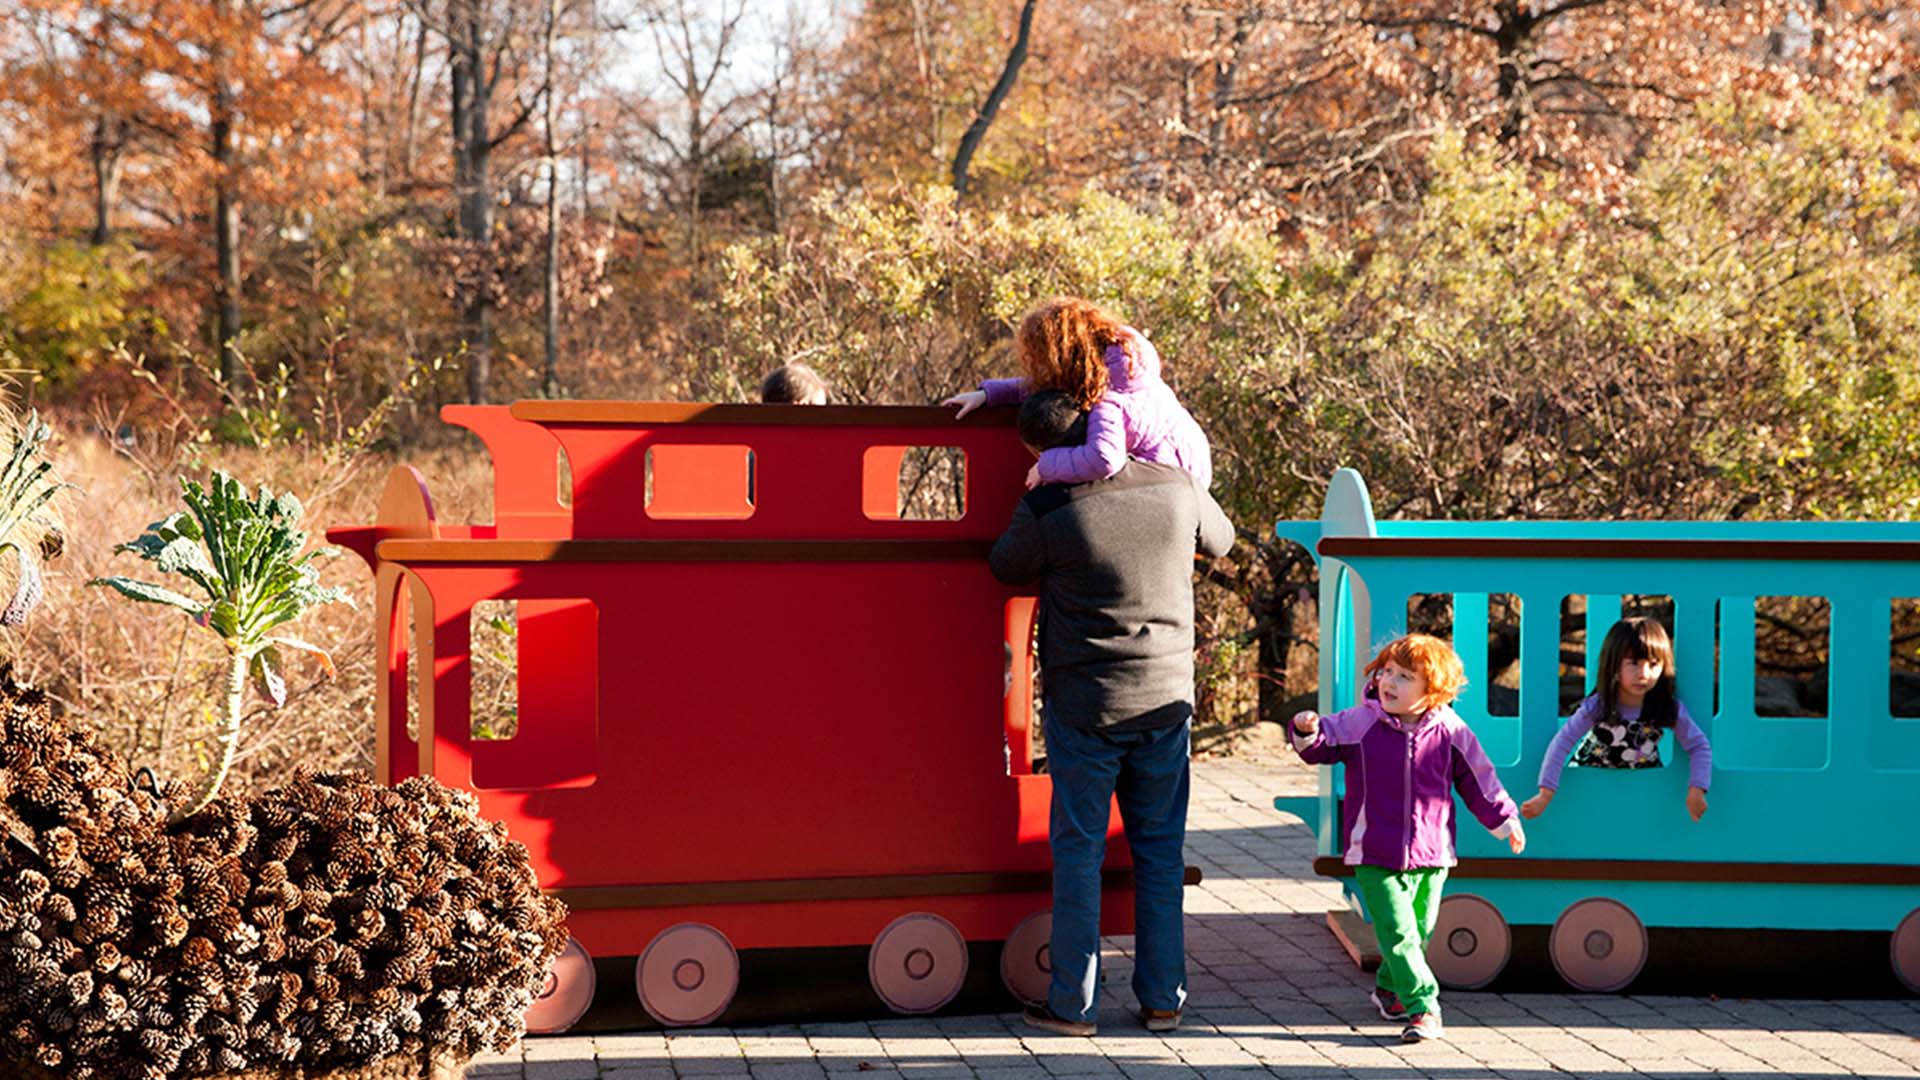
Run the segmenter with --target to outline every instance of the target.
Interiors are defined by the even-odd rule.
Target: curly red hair
[[[1430,635],[1416,633],[1403,636],[1384,645],[1363,671],[1369,680],[1390,661],[1427,679],[1428,688],[1423,707],[1431,708],[1452,703],[1467,683],[1463,665],[1458,655],[1446,641]]]
[[[1124,324],[1095,303],[1076,297],[1062,296],[1049,299],[1030,310],[1021,320],[1016,333],[1016,350],[1032,390],[1058,390],[1070,396],[1083,409],[1090,409],[1109,389],[1105,351],[1116,344],[1132,355]]]

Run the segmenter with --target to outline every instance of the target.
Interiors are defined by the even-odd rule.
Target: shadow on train
[[[1888,935],[1862,932],[1767,932],[1651,928],[1648,964],[1625,995],[1807,999],[1887,999],[1906,995],[1887,965]],[[740,953],[742,992],[715,1024],[729,1026],[897,1019],[871,990],[866,973],[867,949],[852,947],[749,950]],[[635,957],[608,957],[595,960],[599,989],[591,1009],[573,1029],[574,1033],[664,1030],[640,1005],[632,980]],[[1607,996],[1574,994],[1558,977],[1547,957],[1547,927],[1514,927],[1514,957],[1500,977],[1481,993],[1565,993],[1570,1001]],[[970,943],[968,976],[958,997],[935,1016],[1014,1013],[1022,1006],[1008,994],[997,974],[999,943]],[[1230,935],[1251,922],[1242,916],[1200,915],[1189,920]],[[1125,1003],[1132,1001],[1123,970],[1106,972],[1104,993]],[[1286,916],[1310,924],[1302,933],[1327,934],[1322,916]],[[1372,980],[1355,967],[1348,974],[1357,987]],[[1195,1008],[1205,1011],[1205,994],[1196,994]],[[1356,1018],[1366,1012],[1356,1004]]]
[[[1625,993],[1631,995],[1722,996],[1748,998],[1825,998],[1883,999],[1909,996],[1888,965],[1889,936],[1884,932],[1834,931],[1764,931],[1649,927],[1647,964]],[[1574,1001],[1586,996],[1573,994],[1554,970],[1547,954],[1549,927],[1519,926],[1512,928],[1514,956],[1498,979],[1484,990],[1505,993],[1565,993]]]
[[[867,968],[868,947],[844,947],[743,950],[740,954],[741,992],[715,1023],[718,1027],[901,1019],[887,1008],[870,985]],[[633,978],[637,956],[595,958],[597,989],[592,1006],[569,1033],[667,1030],[641,1007]],[[1000,942],[969,942],[967,976],[956,998],[933,1015],[972,1015],[1015,1012],[1023,1006],[1006,991],[999,974]]]

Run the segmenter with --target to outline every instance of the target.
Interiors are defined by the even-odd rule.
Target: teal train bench
[[[1473,727],[1517,802],[1534,793],[1542,755],[1561,722],[1561,605],[1568,596],[1586,597],[1588,669],[1625,596],[1670,596],[1679,696],[1713,741],[1714,771],[1708,815],[1696,824],[1687,816],[1685,756],[1666,735],[1661,769],[1621,771],[1568,767],[1550,810],[1528,824],[1529,847],[1516,857],[1460,811],[1459,857],[1428,955],[1443,983],[1464,989],[1488,985],[1508,965],[1516,927],[1545,927],[1552,966],[1575,989],[1616,992],[1631,983],[1648,959],[1648,927],[1755,930],[1834,930],[1885,933],[1893,973],[1920,993],[1920,717],[1894,716],[1889,661],[1893,604],[1920,597],[1920,523],[1568,522],[1376,521],[1361,476],[1343,469],[1332,478],[1319,522],[1280,522],[1275,532],[1313,552],[1320,572],[1320,711],[1357,704],[1361,669],[1374,646],[1405,631],[1410,597],[1451,593],[1454,643],[1472,681],[1454,708]],[[1826,716],[1764,716],[1754,709],[1755,597],[1824,597],[1830,606],[1829,687]],[[1511,595],[1520,602],[1518,715],[1494,715],[1486,683],[1490,597]],[[1318,836],[1317,872],[1342,879],[1353,910],[1365,916],[1341,853],[1339,768],[1327,767],[1317,797],[1275,799],[1276,808],[1303,817]]]

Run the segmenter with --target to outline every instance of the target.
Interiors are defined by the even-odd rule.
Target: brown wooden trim
[[[1053,878],[1049,871],[995,872],[636,885],[578,886],[545,890],[575,910],[641,909],[722,904],[797,902],[1050,892]],[[1133,887],[1131,868],[1109,868],[1102,872],[1102,888],[1109,891]],[[1200,883],[1201,871],[1191,865],[1185,869],[1184,885]]]
[[[514,419],[550,424],[733,424],[751,426],[953,427],[1013,427],[1017,413],[1011,408],[980,409],[956,422],[954,407],[936,406],[837,405],[815,406],[696,403],[668,403],[597,400],[521,400],[509,406]]]
[[[1462,858],[1449,874],[1450,878],[1525,880],[1565,880],[1855,885],[1920,885],[1920,865],[1784,863],[1650,860]],[[1352,877],[1354,869],[1337,856],[1318,856],[1312,865],[1316,873],[1327,877]]]
[[[937,560],[985,560],[993,542],[980,540],[530,540],[393,540],[379,542],[375,550],[380,559],[405,565],[461,563],[478,564],[680,562],[903,562]]]
[[[1334,557],[1388,557],[1417,558],[1701,560],[1836,561],[1920,561],[1920,541],[1843,541],[1624,539],[1384,537],[1326,537],[1315,546],[1320,555]]]

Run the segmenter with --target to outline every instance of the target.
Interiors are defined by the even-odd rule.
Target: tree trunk
[[[126,123],[112,113],[103,113],[96,118],[90,152],[95,181],[95,222],[90,239],[94,246],[106,245],[112,235],[112,214],[123,169]]]
[[[1028,52],[1032,22],[1038,0],[1025,0],[1021,12],[1016,38],[1003,66],[1002,72],[972,123],[961,138],[952,166],[952,185],[958,194],[965,195],[968,185],[971,160],[992,122],[998,109],[1013,87]]]
[[[211,127],[212,155],[215,166],[215,190],[214,223],[216,255],[216,344],[221,382],[229,393],[236,391],[242,362],[237,341],[241,328],[239,301],[240,286],[239,241],[240,206],[236,189],[237,171],[232,91],[222,74],[216,89]]]
[[[400,170],[405,184],[411,184],[414,178],[418,132],[420,121],[419,105],[421,96],[421,86],[424,79],[426,51],[429,29],[427,21],[422,18],[416,39],[413,66],[409,81],[405,125],[402,142]]]
[[[1257,10],[1236,15],[1224,55],[1217,56],[1206,155],[1206,161],[1210,166],[1218,160],[1225,134],[1226,122],[1234,88],[1243,58],[1244,48],[1263,12]]]
[[[1495,33],[1497,56],[1497,94],[1503,106],[1503,116],[1499,137],[1502,144],[1511,144],[1525,132],[1531,117],[1532,35],[1537,19],[1530,10],[1522,9],[1515,0],[1502,0],[1494,6],[1498,22]]]
[[[547,170],[546,229],[546,264],[544,270],[544,362],[542,391],[543,397],[552,398],[558,396],[557,360],[559,325],[558,149],[555,130],[554,83],[554,48],[555,26],[558,17],[557,0],[547,0],[543,42],[545,76],[544,101],[544,149]]]
[[[468,404],[485,404],[490,376],[493,256],[491,241],[493,210],[489,167],[491,147],[488,117],[491,91],[482,61],[485,47],[482,0],[457,0],[458,12],[451,42],[453,104],[452,115],[456,153],[455,169],[459,208],[457,224],[467,259],[458,277],[466,358],[466,387]]]

